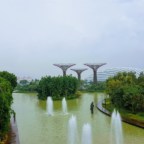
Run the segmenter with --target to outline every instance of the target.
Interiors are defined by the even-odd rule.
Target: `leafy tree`
[[[131,72],[122,72],[124,73],[119,73],[113,77],[109,78],[106,83],[106,91],[109,95],[112,103],[115,107],[119,108],[123,108],[129,110],[133,113],[138,113],[136,112],[144,111],[144,92],[143,87],[144,81],[144,77],[143,73],[140,74],[138,78],[137,78],[135,73]]]
[[[11,105],[13,100],[12,95],[12,87],[9,81],[5,80],[4,78],[0,78],[0,142],[4,137],[7,132],[8,132],[9,128],[10,117],[11,111]]]
[[[137,81],[139,85],[142,85],[140,86],[144,87],[144,73],[142,71],[139,76]]]
[[[28,85],[30,83],[26,80],[20,80],[19,84],[22,85]]]
[[[104,82],[98,82],[97,84],[91,83],[93,82],[90,83],[86,81],[81,81],[80,86],[80,88],[78,89],[91,92],[104,91],[106,87],[106,83]]]
[[[123,103],[125,108],[131,111],[133,112],[131,113],[136,113],[138,111],[142,109],[142,107],[141,103],[144,99],[141,97],[143,97],[140,90],[141,88],[140,86],[136,85],[127,85],[123,87],[124,94],[123,95]]]
[[[1,77],[5,79],[10,82],[13,89],[13,91],[17,84],[17,77],[13,74],[6,71],[2,71],[1,73],[0,71],[0,77]]]
[[[15,75],[6,71],[2,71],[4,72],[0,72],[0,141],[3,140],[4,136],[5,136],[9,129],[10,117],[11,113],[14,112],[11,108],[11,105],[13,101],[12,93],[17,84],[17,79]]]
[[[65,97],[69,97],[75,94],[78,88],[78,80],[74,77],[70,76],[58,77],[45,76],[47,77],[44,77],[40,80],[38,88],[38,98],[42,99],[46,99],[49,96],[51,96],[55,99],[60,99],[65,96]]]
[[[31,80],[33,81],[29,82],[26,80],[22,80],[18,83],[16,88],[14,89],[20,92],[33,92],[37,91],[38,86],[39,84],[39,80],[35,79],[36,80]]]

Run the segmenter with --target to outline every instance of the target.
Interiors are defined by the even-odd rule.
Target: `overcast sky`
[[[18,76],[29,76],[33,78],[39,78],[46,75],[62,75],[62,70],[52,65],[55,63],[74,63],[78,65],[71,68],[87,68],[82,64],[87,63],[98,63],[105,62],[108,64],[98,70],[115,67],[132,67],[144,69],[144,0],[1,0],[0,3],[0,71],[6,70],[15,74]],[[85,76],[89,75],[93,72],[89,69],[88,71],[85,71]],[[68,70],[68,73],[75,73]]]

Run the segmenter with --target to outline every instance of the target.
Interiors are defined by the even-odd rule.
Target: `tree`
[[[62,97],[70,97],[75,94],[78,88],[78,84],[79,82],[76,78],[71,76],[57,77],[45,76],[47,77],[44,77],[40,80],[38,88],[38,98],[42,99],[46,99],[48,96],[52,96],[55,99],[62,99]]]
[[[135,113],[140,110],[143,109],[142,106],[142,102],[144,105],[143,101],[144,99],[141,97],[143,97],[140,90],[141,88],[140,86],[136,85],[127,85],[123,87],[124,92],[123,99],[123,103],[125,108],[131,111],[133,112],[131,113]]]
[[[26,80],[22,80],[18,83],[16,88],[14,89],[20,92],[36,92],[38,88],[39,82],[39,80],[35,79],[36,80],[31,80],[33,81],[29,82]]]
[[[144,73],[142,71],[139,76],[137,81],[139,85],[142,85],[140,86],[144,87]]]
[[[144,75],[141,73],[139,77],[137,78],[135,73],[131,72],[122,72],[124,73],[119,73],[113,77],[109,78],[106,82],[106,91],[109,95],[112,103],[115,107],[119,108],[123,108],[129,110],[133,113],[140,112],[140,111],[144,111],[144,92],[143,88],[144,80]]]
[[[11,111],[11,105],[13,100],[12,95],[12,87],[9,81],[5,80],[4,78],[0,78],[0,142],[4,137],[7,132],[8,132],[9,128],[10,117]]]
[[[6,71],[2,71],[1,73],[0,71],[0,77],[1,77],[5,79],[10,82],[13,89],[13,91],[17,84],[17,77],[13,74]]]
[[[30,83],[26,80],[20,80],[19,84],[22,85],[28,85]]]

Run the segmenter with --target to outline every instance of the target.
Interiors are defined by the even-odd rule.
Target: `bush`
[[[48,96],[52,96],[55,99],[62,99],[62,97],[66,97],[68,98],[73,97],[73,96],[76,92],[78,88],[78,84],[79,84],[77,79],[76,78],[71,76],[57,77],[45,76],[47,77],[43,77],[40,81],[38,87],[38,97],[39,99],[43,99],[43,100],[47,99]]]
[[[106,85],[107,86],[106,90],[110,97],[112,104],[116,105],[114,106],[120,109],[121,108],[123,108],[129,110],[133,113],[135,113],[139,112],[144,111],[144,92],[143,87],[144,79],[142,74],[137,78],[135,74],[136,73],[128,72],[129,73],[123,72],[124,73],[119,73],[115,76],[107,80]]]
[[[2,78],[0,78],[0,140],[2,140],[8,131],[9,129],[10,116],[11,112],[11,105],[13,100],[12,95],[12,88],[10,83],[6,80]]]
[[[6,71],[2,71],[4,72],[0,72],[0,142],[4,139],[5,139],[7,133],[8,133],[10,121],[10,116],[12,112],[15,112],[11,109],[11,105],[13,101],[12,93],[17,84],[17,79],[15,75]]]

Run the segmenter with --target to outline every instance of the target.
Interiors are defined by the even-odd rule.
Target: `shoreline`
[[[129,119],[130,118],[121,117],[123,122],[125,122],[134,126],[136,126],[144,129],[144,121],[143,123],[137,120]],[[107,110],[102,106],[103,100],[99,102],[98,102],[96,106],[98,109],[99,110],[103,113],[106,114],[106,115],[111,117],[111,112],[110,112]]]
[[[17,124],[16,118],[14,121],[14,118],[11,118],[10,123],[10,129],[9,136],[9,140],[8,144],[20,144],[19,136]]]

